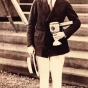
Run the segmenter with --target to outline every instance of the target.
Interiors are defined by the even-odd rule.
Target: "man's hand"
[[[53,36],[54,40],[59,40],[67,36],[65,34],[64,32],[57,32],[59,33],[54,33]]]
[[[35,54],[35,50],[33,46],[32,45],[28,47],[28,53],[30,57]]]

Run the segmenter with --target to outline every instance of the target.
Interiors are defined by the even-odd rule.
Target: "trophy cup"
[[[62,27],[67,26],[73,24],[73,21],[69,21],[65,22],[61,22],[63,23],[55,22],[51,22],[49,26],[50,27],[50,31],[52,34],[53,35],[56,33],[60,32],[60,26],[64,26]],[[55,39],[53,43],[53,46],[61,45],[62,43],[57,39]]]
[[[60,27],[59,22],[51,22],[49,26],[50,26],[50,31],[52,34],[53,35],[56,33],[60,32],[60,28],[59,25]],[[53,46],[56,46],[61,45],[61,42],[57,39],[55,39],[53,43]]]

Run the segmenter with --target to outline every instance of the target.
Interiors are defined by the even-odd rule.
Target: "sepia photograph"
[[[88,88],[88,0],[0,0],[0,88]]]

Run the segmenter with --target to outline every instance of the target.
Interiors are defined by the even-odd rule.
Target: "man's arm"
[[[64,32],[66,36],[66,38],[69,38],[72,34],[78,30],[81,24],[81,23],[76,13],[73,9],[70,3],[66,0],[67,5],[65,6],[67,6],[66,11],[67,9],[67,13],[66,13],[69,20],[74,22],[73,23],[73,24],[69,26],[69,27],[64,30]]]
[[[34,0],[33,4],[31,8],[29,17],[28,22],[27,36],[27,45],[28,47],[32,45],[34,45],[34,35],[35,27],[37,19],[37,4],[36,0]]]

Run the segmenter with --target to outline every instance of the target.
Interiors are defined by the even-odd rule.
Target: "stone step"
[[[23,44],[27,45],[27,37],[26,39],[27,33],[25,32],[19,32],[17,33],[13,31],[4,30],[0,30],[0,42],[14,44],[21,44],[25,45]]]
[[[88,4],[72,4],[73,9],[78,13],[88,13]]]
[[[33,75],[29,73],[27,66],[27,62],[26,61],[18,60],[11,59],[3,58],[0,57],[0,72],[1,70],[4,71],[12,73],[15,73],[19,75],[23,75],[35,77],[36,76],[31,76]]]
[[[71,50],[69,53],[65,54],[65,59],[66,57],[64,66],[66,67],[70,67],[78,69],[88,69],[88,51],[81,51]]]
[[[88,36],[71,36],[68,40],[70,48],[74,50],[81,50],[88,51]]]
[[[73,8],[76,12],[77,13],[88,13],[88,4],[71,4]],[[25,15],[26,14],[30,14],[30,12],[28,11],[24,12],[26,11],[23,11]],[[27,5],[31,5],[29,4],[27,3]],[[23,6],[23,3],[22,4]],[[24,3],[24,5],[25,5],[25,4]]]
[[[18,60],[26,60],[26,59],[28,56],[27,50],[27,46],[26,45],[16,44],[2,43],[0,43],[0,57],[12,59],[11,58]]]
[[[26,47],[27,43],[26,32],[22,32],[16,33],[12,31],[2,31],[1,29],[0,34],[0,42],[14,44],[18,44],[25,45]],[[78,36],[75,35],[71,36],[68,40],[70,48],[76,50],[82,50],[87,51],[88,49],[88,36]]]
[[[62,77],[63,77],[63,83],[72,84],[72,85],[77,85],[80,86],[80,87],[77,87],[77,88],[88,88],[88,70],[84,70],[84,69],[74,69],[75,68],[65,67],[63,68],[63,76]],[[81,87],[82,86],[82,87]],[[76,88],[76,87],[75,87]]]
[[[26,61],[26,58],[29,56],[27,52],[27,47],[24,45],[12,44],[0,43],[0,57],[10,59],[22,61]],[[81,67],[83,69],[88,69],[88,64],[87,66],[88,62],[88,51],[80,51],[74,50],[76,51],[72,50],[64,56],[66,56],[66,60],[65,63],[66,61],[65,66],[68,67],[66,66],[70,67],[79,68]]]
[[[88,4],[88,0],[68,0],[71,2],[69,3],[80,4]],[[33,0],[30,1],[26,1],[28,2],[23,1],[25,2],[21,2],[18,4],[23,4],[24,6],[25,3],[29,4],[27,3],[32,4]]]
[[[17,67],[27,68],[27,61],[17,60],[9,59],[5,58],[1,58],[0,56],[0,65],[7,65]],[[71,75],[75,74],[76,75],[85,76],[83,77],[88,77],[88,74],[86,74],[84,73],[87,72],[88,73],[88,71],[86,71],[88,69],[81,69],[83,68],[78,69],[80,68],[76,69],[78,68],[66,67],[64,65],[63,72],[63,73],[67,74],[70,73]],[[78,71],[80,71],[83,70],[81,74],[81,72]],[[12,62],[13,62],[13,63],[12,64]],[[14,64],[14,62],[15,62],[15,63]],[[1,70],[1,69],[0,68],[0,70]],[[76,72],[75,73],[75,71],[76,71]]]
[[[74,33],[74,35],[79,36],[88,36],[88,24],[81,24],[80,28]],[[67,27],[64,27],[65,30],[68,26],[65,26]]]
[[[76,12],[81,13],[87,13],[88,11],[88,4],[81,4],[77,3],[79,4],[72,4],[73,7]],[[19,4],[22,9],[22,6],[26,6],[24,7],[30,6],[33,4],[31,3],[19,3]]]
[[[78,16],[82,24],[88,24],[88,12],[86,13],[77,13]],[[28,20],[29,16],[30,12],[24,12],[25,15]],[[83,10],[86,11],[86,10],[87,9]],[[67,21],[67,18],[66,19]]]
[[[33,4],[31,3],[19,3],[20,7],[22,5],[28,5],[28,6]]]
[[[28,31],[25,29],[27,29],[26,25],[21,21],[14,21],[15,26],[18,31],[18,32],[23,31]],[[5,30],[14,31],[14,30],[11,24],[9,23],[11,22],[0,22],[0,30]]]
[[[80,69],[69,67],[65,67],[64,65],[63,69],[62,74],[63,72],[63,76],[62,80],[63,78],[63,83],[73,84],[87,87],[88,85],[88,80],[87,82],[88,78],[88,70],[86,69],[84,69],[80,68]],[[16,60],[4,58],[0,58],[0,70],[9,72],[12,73],[10,72],[15,73],[19,75],[26,75],[38,78],[35,74],[30,74],[28,71],[27,62],[26,61]]]
[[[82,12],[82,13],[87,13],[88,12],[88,4],[72,4],[73,7],[76,12],[79,12],[79,13]],[[32,3],[19,3],[19,4],[23,11],[23,6],[28,7],[32,5]],[[30,11],[28,10],[28,11]],[[26,10],[27,11],[27,10]],[[26,13],[26,12],[25,12]],[[27,13],[28,13],[28,12]]]
[[[81,26],[77,32],[76,31],[75,35],[80,35],[87,36],[88,34],[88,29],[87,31],[88,27],[88,24],[81,24]],[[0,22],[0,30],[2,31],[3,30],[8,31],[6,30],[10,31],[14,31],[12,25],[8,22]],[[14,22],[15,25],[18,31],[18,33],[21,32],[26,32],[27,30],[27,28],[23,22],[19,21],[20,22]]]
[[[86,24],[84,23],[88,24],[88,13],[77,13],[79,18],[80,19],[82,24]]]
[[[76,4],[88,4],[88,0],[68,0],[71,2],[69,3]]]
[[[77,4],[88,4],[88,1],[86,0],[68,0],[72,3]],[[28,2],[24,1],[25,2],[20,1],[19,5],[20,4],[24,3],[22,4],[28,3],[32,3],[34,1],[32,0],[30,1],[26,1]]]
[[[17,67],[27,68],[27,62],[22,60],[16,60],[12,59],[2,58],[0,56],[0,64],[5,65],[7,65]]]
[[[81,24],[88,24],[88,13],[77,13],[78,16],[81,22]],[[65,21],[68,21],[68,18],[66,16]]]
[[[74,34],[78,36],[88,36],[88,24],[81,24],[81,26]]]

